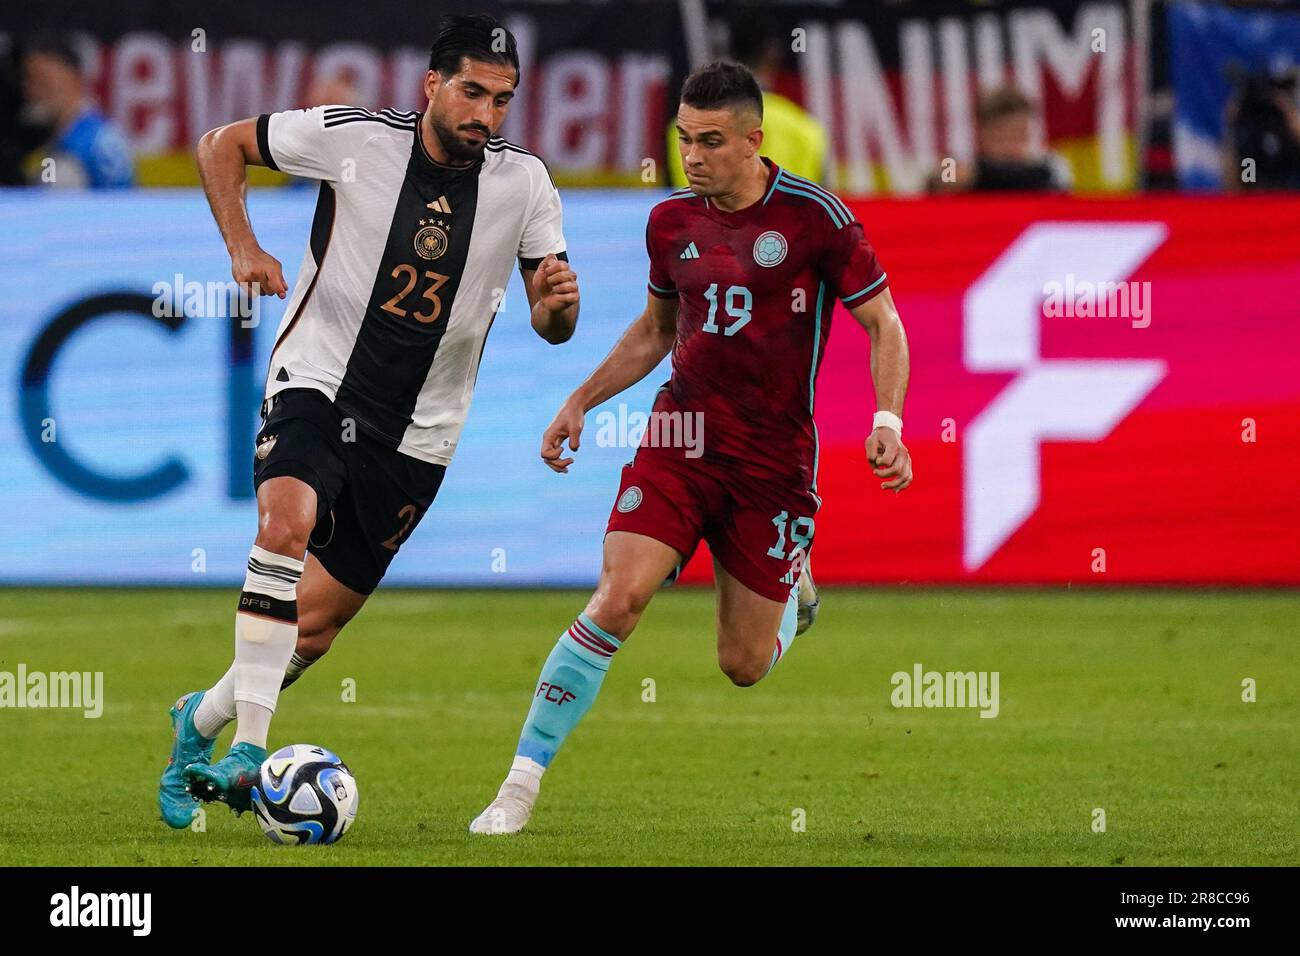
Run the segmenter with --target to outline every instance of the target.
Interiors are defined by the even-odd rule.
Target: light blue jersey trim
[[[810,374],[809,408],[810,414],[813,412],[815,399],[815,383],[820,347],[820,339],[821,319],[825,288],[825,282],[819,282],[818,289],[818,294],[815,307],[815,326],[812,359]]]
[[[812,481],[812,485],[810,493],[816,502],[818,509],[822,506],[822,500],[816,492],[819,466],[819,434],[815,420],[813,421],[814,437],[814,463]]]
[[[661,288],[648,281],[649,287],[655,291],[668,295],[676,293],[678,290],[675,288]]]
[[[825,289],[825,283],[820,281],[815,309],[815,322],[813,352],[810,374],[809,407],[810,415],[814,413],[815,401],[815,386],[820,348],[822,313]],[[821,501],[816,494],[818,472],[819,466],[819,435],[815,419],[812,421],[814,432],[814,462],[811,491],[820,509]]]
[[[879,286],[887,277],[887,272],[863,289],[848,296],[843,297],[841,301],[847,305],[851,300],[858,298],[868,293]]]
[[[842,228],[847,222],[828,202],[813,192],[799,188],[795,188],[783,182],[775,188],[784,193],[812,199],[823,207],[837,228]]]
[[[838,196],[816,183],[804,177],[792,173],[788,175],[787,183],[793,185],[797,184],[817,193],[837,207],[848,221],[855,221],[851,210],[847,206]]]
[[[767,193],[762,200],[762,204],[765,205],[768,201],[782,179],[784,173],[784,169],[778,169],[777,175],[774,177],[773,182]]]

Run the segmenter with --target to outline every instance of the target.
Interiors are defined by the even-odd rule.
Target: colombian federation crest
[[[753,256],[756,263],[764,267],[773,267],[781,263],[786,257],[788,250],[788,243],[784,236],[776,231],[766,231],[756,239],[753,249]]]
[[[620,513],[626,513],[635,510],[641,503],[643,499],[643,494],[639,487],[635,486],[631,486],[621,495],[616,505],[617,509]]]

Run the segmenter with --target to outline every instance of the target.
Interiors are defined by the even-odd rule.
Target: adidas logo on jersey
[[[681,260],[697,259],[701,257],[693,241],[688,244],[679,257]]]
[[[451,214],[451,208],[445,194],[433,202],[428,203],[426,208],[446,214]]]

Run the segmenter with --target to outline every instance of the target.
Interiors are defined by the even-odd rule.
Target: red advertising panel
[[[819,489],[825,503],[816,517],[814,564],[819,582],[1299,584],[1300,572],[1300,200],[1293,198],[1096,200],[992,197],[851,203],[884,263],[912,348],[904,436],[914,458],[915,483],[902,494],[883,492],[864,460],[863,445],[873,410],[867,336],[840,305],[817,387],[816,415],[821,442]],[[685,579],[707,580],[708,562],[697,556]]]

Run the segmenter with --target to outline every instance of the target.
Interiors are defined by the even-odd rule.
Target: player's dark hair
[[[761,121],[763,114],[762,91],[752,72],[742,64],[728,61],[715,61],[696,70],[688,76],[682,87],[681,102],[695,109],[708,110],[745,108],[754,111]]]
[[[37,54],[45,55],[59,60],[79,73],[82,69],[80,57],[70,37],[62,34],[48,33],[40,33],[24,39],[21,44],[23,54],[29,56]]]
[[[514,67],[517,86],[520,68],[516,42],[512,33],[489,14],[475,14],[471,15],[449,14],[442,17],[437,35],[431,49],[429,68],[448,78],[460,71],[463,58]]]

